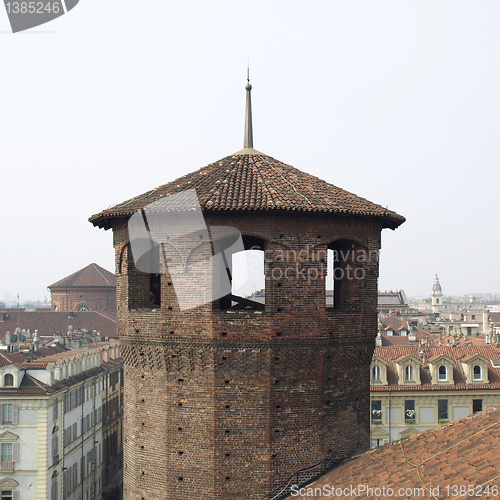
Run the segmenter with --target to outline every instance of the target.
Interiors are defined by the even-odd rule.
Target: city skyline
[[[395,1],[375,5],[330,3],[308,10],[300,2],[254,3],[251,10],[237,3],[161,5],[153,19],[147,9],[138,11],[113,0],[104,6],[88,0],[66,15],[30,33],[8,34],[8,17],[0,17],[1,60],[5,75],[1,85],[6,96],[1,127],[3,169],[3,225],[0,298],[6,291],[34,301],[49,296],[46,286],[93,262],[113,272],[114,261],[110,234],[94,229],[87,219],[104,208],[168,182],[241,149],[243,140],[244,90],[248,57],[253,91],[255,149],[401,214],[408,220],[396,231],[383,231],[379,290],[404,289],[409,296],[429,296],[435,272],[440,276],[445,296],[499,292],[500,262],[489,257],[499,245],[497,187],[500,176],[497,166],[500,100],[498,58],[500,35],[494,22],[500,13],[500,6],[491,0],[472,6],[465,1],[404,5]],[[176,26],[175,19],[190,19]]]

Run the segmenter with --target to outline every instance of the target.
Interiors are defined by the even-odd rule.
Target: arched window
[[[242,238],[244,250],[231,254],[230,259],[226,259],[226,272],[229,278],[231,285],[231,293],[220,299],[220,309],[254,309],[261,310],[265,309],[266,293],[265,260],[265,241],[257,237],[243,236]],[[215,253],[223,253],[228,244],[223,238],[219,241],[214,241],[214,247]]]
[[[440,365],[438,371],[438,380],[447,380],[447,370],[446,366],[442,365]]]
[[[413,381],[414,379],[414,369],[412,365],[407,365],[405,368],[405,381]]]
[[[372,369],[372,381],[377,382],[377,381],[381,381],[381,371],[379,366],[375,365]]]
[[[476,364],[473,368],[473,380],[482,380],[482,371],[481,366],[477,365]]]
[[[4,387],[12,387],[14,384],[14,378],[12,374],[6,374],[4,377]]]

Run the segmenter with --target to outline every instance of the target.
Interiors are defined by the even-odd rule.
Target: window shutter
[[[14,490],[12,494],[12,496],[13,500],[18,500],[19,496],[18,495],[18,491],[16,491]]]
[[[13,404],[12,407],[12,424],[17,426],[19,418],[19,408],[17,404]]]
[[[3,425],[3,413],[4,405],[2,404],[0,404],[0,425]]]
[[[19,460],[19,443],[13,443],[12,451],[13,461],[14,462],[18,462]]]

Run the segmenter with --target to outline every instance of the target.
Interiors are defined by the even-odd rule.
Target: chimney
[[[483,314],[483,335],[486,335],[489,331],[489,311],[488,309],[484,309]]]
[[[39,345],[41,340],[39,336],[38,335],[38,330],[35,330],[35,336],[33,340],[33,350],[35,353],[39,351]]]

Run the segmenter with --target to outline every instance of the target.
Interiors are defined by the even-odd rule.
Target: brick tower
[[[125,369],[124,408],[124,499],[212,500],[217,499],[254,500],[277,498],[292,484],[301,484],[344,459],[369,447],[369,368],[377,330],[377,282],[381,229],[395,229],[405,220],[401,216],[285,164],[253,149],[250,95],[251,87],[248,83],[244,149],[174,181],[95,215],[89,221],[103,229],[113,229],[116,258],[118,323]],[[167,202],[194,187],[206,225],[212,234],[209,244],[192,239],[190,252],[179,252],[179,259],[204,261],[221,250],[213,228],[227,225],[239,231],[244,249],[262,253],[265,288],[259,299],[238,297],[233,290],[195,307],[184,307],[180,302],[200,290],[196,278],[182,289],[173,283],[170,258],[159,272],[141,273],[132,254],[128,223],[136,213],[145,218],[146,207]],[[230,281],[237,270],[226,255],[227,276]]]

